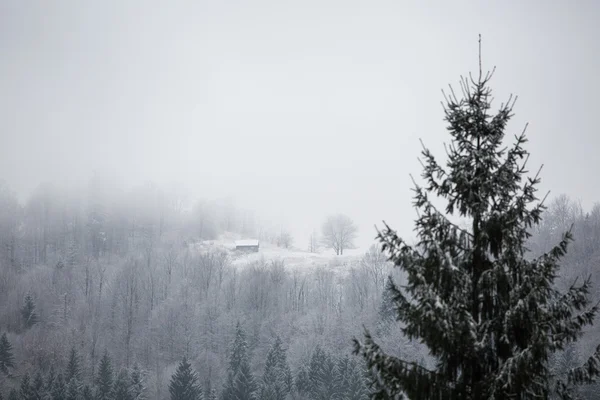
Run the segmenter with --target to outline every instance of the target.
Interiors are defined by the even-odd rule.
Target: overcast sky
[[[520,95],[510,133],[518,133],[528,121],[532,169],[544,162],[543,188],[581,199],[586,207],[600,199],[597,114],[600,109],[600,27],[600,2],[594,1],[334,1],[330,0],[274,1],[40,1],[0,0],[0,176],[23,198],[42,181],[84,182],[96,172],[115,177],[128,185],[151,180],[159,183],[178,182],[189,187],[196,196],[234,196],[238,202],[289,226],[301,244],[327,213],[344,212],[354,218],[361,228],[360,245],[373,241],[374,225],[385,219],[403,234],[411,234],[413,218],[409,173],[419,175],[419,137],[441,157],[442,142],[447,140],[440,101],[442,88],[457,83],[460,75],[477,70],[477,37],[482,33],[484,67],[498,66],[493,85],[498,103],[512,93]]]

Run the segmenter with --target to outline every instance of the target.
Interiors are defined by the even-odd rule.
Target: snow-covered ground
[[[317,253],[313,253],[296,248],[284,249],[270,243],[260,242],[259,251],[249,253],[235,252],[235,241],[240,239],[237,235],[226,234],[221,236],[218,240],[205,241],[194,245],[195,248],[200,251],[212,248],[222,248],[231,252],[232,264],[241,267],[259,262],[283,261],[286,268],[302,270],[316,268],[321,266],[335,269],[346,270],[348,265],[356,263],[365,253],[365,249],[357,249],[345,250],[343,255],[337,256],[333,250],[329,249],[322,249]]]

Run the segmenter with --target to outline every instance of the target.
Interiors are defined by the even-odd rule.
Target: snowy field
[[[273,244],[265,242],[260,242],[259,251],[246,253],[244,252],[235,251],[235,241],[240,239],[233,235],[224,234],[217,240],[204,241],[191,246],[198,251],[204,251],[212,248],[215,249],[221,248],[227,250],[230,254],[232,260],[232,264],[239,267],[243,267],[257,263],[269,263],[273,261],[283,261],[286,268],[301,270],[308,270],[320,267],[336,270],[341,272],[346,271],[349,265],[356,264],[364,254],[366,250],[362,249],[355,249],[345,250],[343,255],[339,256],[331,249],[322,249],[317,253],[313,253],[293,247],[288,249],[278,247]]]

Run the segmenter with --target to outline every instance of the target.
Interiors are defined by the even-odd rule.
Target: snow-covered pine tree
[[[145,400],[146,396],[146,389],[144,381],[139,365],[135,363],[131,374],[130,393],[132,400]]]
[[[21,309],[21,313],[22,317],[23,325],[25,329],[29,329],[38,322],[38,316],[35,310],[36,308],[33,298],[29,292],[25,298],[23,307]]]
[[[81,381],[81,371],[79,357],[76,349],[72,346],[70,353],[69,360],[66,369],[65,373],[65,377],[67,382],[74,378],[78,381]]]
[[[90,386],[86,384],[83,388],[81,392],[81,399],[84,400],[93,400],[93,392]]]
[[[46,379],[45,387],[45,391],[49,394],[51,394],[56,378],[55,370],[53,365],[51,365],[47,376]]]
[[[0,371],[6,375],[8,375],[10,369],[15,369],[15,363],[13,351],[12,346],[7,337],[6,333],[4,332],[0,338]]]
[[[251,373],[250,364],[245,333],[238,322],[236,326],[236,334],[230,359],[228,374],[222,393],[223,400],[233,399],[244,400],[253,400],[257,393],[258,388],[254,378]]]
[[[114,390],[113,381],[114,379],[113,374],[113,370],[110,358],[107,350],[106,349],[101,359],[98,370],[98,375],[96,379],[96,400],[113,400]]]
[[[261,384],[261,394],[260,398],[263,400],[285,400],[291,391],[293,384],[293,377],[287,359],[286,353],[280,338],[276,337],[275,341],[268,353],[267,356],[263,378]]]
[[[37,400],[42,400],[45,398],[46,394],[43,377],[40,371],[38,370],[34,378],[32,385],[32,389],[34,393],[34,398]]]
[[[432,369],[385,354],[367,331],[364,342],[355,341],[355,353],[362,354],[377,378],[374,399],[399,398],[403,393],[411,399],[519,399],[548,398],[555,392],[562,398],[570,398],[568,386],[592,381],[598,375],[600,347],[589,360],[579,367],[569,371],[567,378],[553,385],[547,361],[550,354],[577,340],[584,326],[591,324],[598,309],[589,300],[590,280],[575,284],[565,293],[558,293],[553,284],[572,236],[569,230],[551,251],[535,259],[526,259],[525,254],[529,230],[540,222],[544,206],[536,196],[538,176],[526,179],[526,165],[529,154],[522,146],[527,142],[524,130],[508,148],[503,145],[506,126],[512,116],[514,101],[511,97],[493,116],[490,112],[492,98],[488,85],[493,73],[482,74],[480,53],[479,79],[465,78],[461,79],[462,97],[460,101],[452,89],[446,98],[445,117],[453,143],[447,148],[448,160],[446,168],[439,164],[428,149],[423,149],[425,187],[415,184],[415,205],[419,212],[416,226],[419,242],[414,247],[407,244],[388,225],[378,236],[392,261],[407,274],[407,283],[402,288],[392,285],[399,321],[404,323],[403,332],[408,338],[422,341],[437,360],[436,368]],[[469,220],[471,225],[467,232],[454,224],[447,217],[454,214]],[[447,205],[444,214],[431,203],[432,195],[444,199]]]
[[[72,377],[72,378],[68,380],[68,383],[66,389],[66,400],[79,400],[80,398],[80,385],[76,377]]]
[[[34,400],[34,393],[31,385],[31,381],[29,373],[25,373],[21,379],[20,386],[19,394],[21,400]]]
[[[197,373],[192,368],[190,364],[185,357],[184,357],[171,379],[169,386],[169,391],[171,400],[203,400],[203,394],[202,389],[199,383],[199,379]]]
[[[52,386],[51,395],[52,400],[66,400],[67,389],[65,383],[63,376],[60,372],[54,381]]]
[[[129,376],[126,369],[122,369],[117,376],[114,386],[114,400],[132,400],[130,395],[129,386]]]
[[[13,387],[10,391],[8,396],[8,400],[20,400],[19,397],[19,395],[16,389],[14,388]]]
[[[313,352],[310,362],[308,374],[309,382],[309,394],[312,399],[328,399],[333,398],[338,395],[339,389],[336,385],[337,367],[334,357],[319,346],[317,346]]]

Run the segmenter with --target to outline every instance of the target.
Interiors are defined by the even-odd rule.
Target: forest
[[[167,199],[156,186],[143,186],[144,193],[115,194],[103,189],[100,179],[91,179],[87,196],[68,198],[48,185],[42,186],[22,205],[6,185],[1,187],[0,216],[0,392],[5,399],[38,398],[65,399],[168,399],[171,381],[182,374],[194,377],[199,391],[208,400],[232,390],[249,391],[265,399],[368,399],[369,381],[363,360],[353,355],[351,338],[361,336],[363,324],[375,333],[383,347],[392,354],[427,364],[433,362],[421,345],[400,336],[391,301],[385,290],[388,274],[401,283],[404,278],[375,244],[364,256],[331,256],[318,263],[288,267],[285,258],[236,263],[237,254],[216,238],[255,235],[276,248],[276,235],[260,234],[260,228],[245,220],[243,211],[202,201],[184,211],[177,199]],[[587,211],[576,201],[563,194],[553,199],[529,242],[531,256],[547,251],[573,223],[575,241],[566,256],[557,285],[567,289],[577,277],[595,273],[600,254],[600,204]],[[595,325],[586,331],[582,339],[552,360],[552,368],[566,371],[591,353],[599,333]],[[247,380],[235,386],[230,378],[241,368]],[[595,398],[595,385],[581,389],[586,398]],[[593,298],[600,300],[600,282],[594,281]],[[115,396],[101,393],[113,384]]]
[[[600,164],[594,151],[598,84],[598,4],[566,3],[388,2],[175,2],[159,5],[146,2],[29,2],[5,0],[0,8],[0,236],[0,400],[594,400],[600,398],[600,192],[593,182]],[[480,31],[490,40],[484,52]]]

